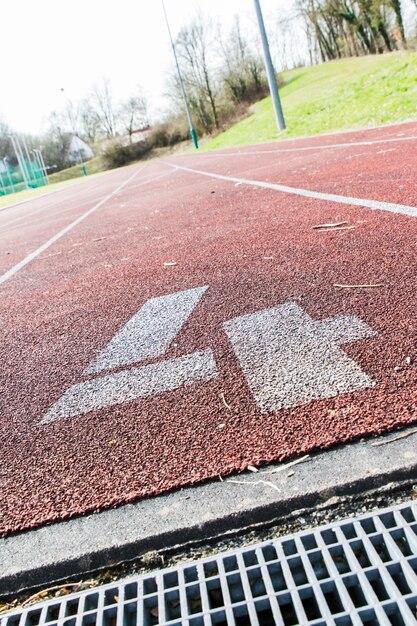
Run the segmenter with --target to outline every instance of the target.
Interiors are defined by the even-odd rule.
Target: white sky
[[[107,75],[111,81],[115,100],[126,98],[137,84],[141,83],[154,103],[161,103],[166,72],[170,65],[172,55],[160,0],[10,0],[2,2],[0,115],[17,131],[37,133],[44,128],[49,112],[64,109],[64,98],[59,88],[64,87],[67,97],[75,101],[87,95],[92,84]],[[198,8],[214,18],[220,17],[222,25],[227,29],[236,13],[249,20],[254,19],[253,0],[164,0],[174,37],[178,29],[192,18]],[[264,16],[289,3],[284,0],[261,0]]]

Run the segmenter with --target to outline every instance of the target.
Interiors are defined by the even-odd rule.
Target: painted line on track
[[[55,189],[49,191],[47,186],[45,193],[31,197],[15,202],[14,203],[0,208],[0,212],[1,212],[15,208],[25,204],[39,200],[46,199],[53,195],[73,189],[82,185],[86,184],[90,187],[91,180],[95,181],[97,178],[90,178],[86,183],[83,179],[77,182],[77,179],[73,179],[74,183]],[[94,177],[98,177],[102,175],[109,173],[107,172],[101,172],[91,175]],[[60,184],[58,183],[51,183],[54,184]]]
[[[275,153],[285,153],[333,149],[345,148],[349,147],[368,146],[378,144],[389,143],[403,141],[410,141],[417,140],[417,135],[406,137],[391,138],[370,140],[355,142],[340,143],[324,145],[310,146],[304,146],[297,148],[280,148],[268,150],[239,151],[225,153],[227,152],[204,153],[204,156],[214,157],[241,156]]]
[[[75,207],[74,203],[68,206],[66,198],[65,202],[66,206],[63,210],[61,206],[57,205],[57,211],[51,212],[49,206],[41,206],[36,208],[31,211],[23,213],[8,221],[0,225],[0,234],[4,233],[10,227],[28,218],[42,219],[47,211],[48,218],[49,217],[61,216],[69,211],[72,211]],[[32,219],[18,225],[20,227],[25,227],[34,224]],[[96,197],[91,201],[95,202],[100,200],[102,196],[98,196],[95,193]],[[90,204],[91,200],[86,200],[84,204]],[[69,200],[73,200],[72,196]]]
[[[0,233],[4,232],[8,226],[12,226],[28,217],[36,216],[40,218],[43,217],[42,213],[47,209],[43,206],[41,206],[28,213],[24,213],[10,221],[0,225]],[[169,171],[154,177],[132,186],[130,190],[136,189],[161,178],[168,176],[173,173]],[[54,213],[48,213],[48,217],[53,216],[59,216],[65,213],[74,209],[74,206],[70,206],[62,211],[61,209]],[[80,194],[74,194],[67,199],[69,200],[74,201],[78,196]],[[26,225],[33,224],[33,221],[26,224],[21,224],[19,225],[25,227]],[[34,201],[38,198],[33,198]],[[65,202],[67,202],[66,198]]]
[[[18,272],[24,267],[41,254],[57,241],[79,224],[104,204],[122,189],[142,171],[145,166],[143,166],[131,176],[112,191],[90,209],[60,231],[18,263],[0,276],[0,284],[4,283]]]
[[[171,172],[165,172],[163,173],[143,181],[137,184],[132,186],[130,189],[132,190],[158,180],[166,177],[173,173]]]
[[[375,200],[357,198],[321,192],[278,184],[229,176],[182,166],[165,161],[160,161],[163,163],[177,169],[221,180],[258,187],[275,190],[283,193],[332,202],[369,208],[373,210],[381,210],[405,215],[413,217],[417,217],[417,207]]]

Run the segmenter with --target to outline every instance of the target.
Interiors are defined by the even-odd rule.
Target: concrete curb
[[[409,437],[396,440],[396,433],[361,443],[350,444],[314,455],[305,462],[292,467],[293,475],[286,469],[277,473],[267,473],[281,465],[264,466],[259,472],[230,477],[222,481],[213,481],[114,509],[54,524],[5,538],[0,540],[0,588],[3,595],[12,594],[19,590],[47,584],[75,575],[86,574],[99,569],[136,558],[150,550],[167,550],[193,542],[204,542],[228,534],[234,534],[257,524],[268,525],[301,508],[312,507],[335,496],[356,494],[379,487],[393,481],[417,478],[416,428],[401,431],[411,433]],[[388,445],[374,446],[383,441]]]

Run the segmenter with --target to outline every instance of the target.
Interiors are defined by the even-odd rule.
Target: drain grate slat
[[[283,626],[417,626],[417,504],[410,502],[394,508],[346,520],[293,535],[205,558],[198,561],[163,570],[48,601],[9,613],[0,618],[0,626]]]

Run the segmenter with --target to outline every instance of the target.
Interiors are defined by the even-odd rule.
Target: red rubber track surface
[[[417,260],[416,246],[417,218],[297,196],[209,178],[155,162],[149,164],[118,193],[0,287],[1,344],[0,423],[0,531],[2,535],[141,498],[273,460],[280,460],[403,426],[417,420],[416,312]],[[223,328],[223,321],[294,300],[315,320],[338,315],[356,315],[379,333],[375,338],[344,345],[343,350],[377,383],[371,388],[263,416],[257,407]],[[215,380],[44,425],[38,422],[70,386],[81,381],[82,371],[149,298],[205,285],[210,287],[163,359],[212,348],[220,374]],[[201,154],[166,159],[169,163],[239,177],[417,206],[413,171],[417,154],[417,141],[277,154]],[[53,195],[0,212],[0,270],[6,271],[117,187],[136,170],[131,168],[97,178]],[[339,143],[417,134],[417,123],[408,125],[246,148],[245,152]],[[345,220],[356,229],[322,234],[312,228],[316,224]],[[335,283],[382,283],[384,287],[370,290],[334,288]]]

